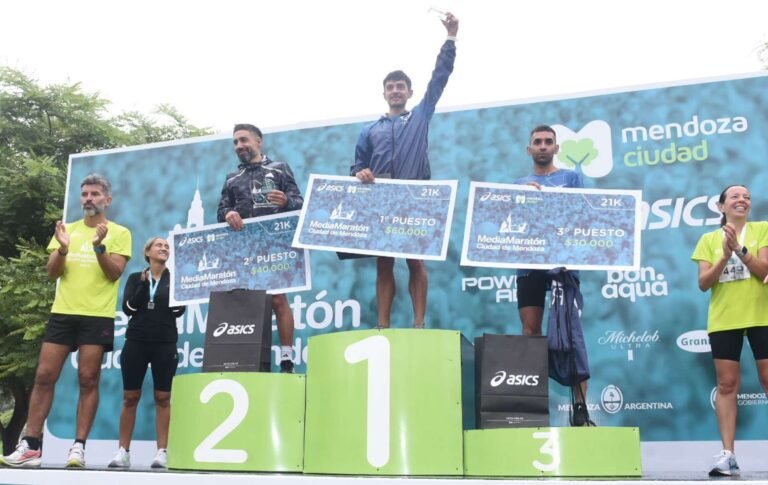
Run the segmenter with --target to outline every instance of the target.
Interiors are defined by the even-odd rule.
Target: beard
[[[554,156],[552,156],[544,154],[534,155],[533,159],[536,164],[540,166],[545,166],[549,165],[553,163]]]
[[[246,149],[236,154],[242,163],[247,164],[251,162],[255,156],[255,153],[250,149]]]
[[[82,209],[85,215],[89,217],[93,217],[98,215],[104,212],[106,206],[103,202],[102,204],[93,204],[87,205],[83,204]]]

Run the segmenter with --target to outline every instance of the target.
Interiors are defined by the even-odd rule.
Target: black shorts
[[[101,345],[106,353],[113,350],[114,332],[114,318],[58,314],[51,314],[44,333],[43,342],[58,344],[69,346],[72,352],[76,351],[80,345]]]
[[[127,391],[140,390],[148,367],[151,363],[154,390],[170,393],[172,381],[178,367],[178,355],[176,342],[149,342],[126,340],[120,358],[121,370],[123,381],[123,389]]]
[[[537,307],[544,308],[546,301],[546,294],[550,287],[551,279],[545,270],[533,270],[527,275],[517,277],[517,292],[518,308],[531,307]]]
[[[730,330],[714,332],[709,334],[710,345],[713,359],[719,359],[739,362],[740,358],[745,334],[747,336],[755,360],[762,360],[768,358],[768,327],[764,326],[752,327],[745,329]]]

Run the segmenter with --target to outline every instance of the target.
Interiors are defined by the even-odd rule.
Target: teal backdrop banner
[[[768,170],[764,170],[768,146],[768,75],[756,75],[524,103],[455,110],[436,114],[431,125],[429,153],[434,180],[459,180],[458,191],[446,262],[429,261],[428,328],[458,330],[470,340],[485,333],[519,334],[515,271],[506,269],[459,266],[470,181],[509,183],[532,172],[532,159],[525,153],[530,130],[538,124],[553,125],[561,148],[555,164],[581,172],[587,189],[642,190],[642,245],[639,271],[582,271],[583,323],[592,374],[587,397],[591,417],[601,426],[639,427],[643,443],[719,441],[712,396],[715,379],[705,331],[709,295],[697,288],[697,267],[689,258],[700,235],[718,227],[717,197],[726,184],[747,184],[753,195],[752,220],[768,219]],[[112,180],[114,201],[108,212],[109,218],[131,229],[135,247],[125,274],[143,270],[142,245],[149,237],[216,222],[216,210],[225,176],[239,164],[228,135],[75,155],[70,160],[65,213],[67,223],[80,218],[79,183],[86,174],[98,171]],[[375,285],[376,265],[373,257],[340,261],[333,252],[311,251],[312,290],[287,294],[296,321],[294,357],[298,372],[306,371],[308,337],[331,332],[372,328],[376,323]],[[373,117],[359,122],[265,132],[264,149],[271,159],[289,162],[303,191],[311,173],[349,175],[358,133]],[[122,388],[118,361],[128,318],[117,309],[115,351],[104,358],[100,406],[89,442],[89,455],[93,440],[117,440]],[[768,440],[768,402],[758,383],[749,347],[744,347],[737,438],[744,440]],[[179,374],[201,372],[207,304],[193,304],[179,321]],[[68,440],[74,437],[77,372],[73,358],[65,365],[48,423],[49,435]],[[398,288],[393,310],[393,328],[411,327],[412,315],[405,261],[396,262]],[[134,439],[155,440],[151,382],[146,378]],[[570,405],[567,389],[550,382],[551,426],[565,426]],[[678,463],[698,448],[676,446],[673,452],[652,459]],[[711,454],[691,457],[702,464]],[[257,112],[252,119],[232,121],[260,123]]]

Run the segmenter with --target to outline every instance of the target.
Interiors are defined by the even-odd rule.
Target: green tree
[[[19,256],[14,258],[0,258],[0,327],[3,337],[0,341],[0,387],[3,397],[8,400],[2,403],[3,408],[12,408],[13,412],[7,425],[0,424],[4,450],[13,450],[26,421],[29,399],[42,336],[56,286],[50,282],[45,269],[47,254],[44,247],[31,244],[22,244],[18,246]]]
[[[161,105],[148,115],[133,111],[112,116],[108,111],[110,102],[96,93],[84,92],[79,83],[42,85],[19,70],[0,66],[0,336],[0,413],[9,409],[13,411],[8,423],[0,426],[5,451],[13,448],[26,421],[28,403],[42,334],[54,296],[55,284],[48,279],[45,269],[47,258],[45,246],[53,233],[54,221],[61,218],[69,154],[171,140],[210,134],[210,129],[194,126],[172,106]]]

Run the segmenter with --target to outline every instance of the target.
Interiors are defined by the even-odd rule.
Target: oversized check
[[[369,255],[399,257],[426,260],[445,260],[451,226],[457,186],[457,180],[439,181],[378,179],[373,183],[362,183],[354,177],[331,176],[310,174],[306,200],[302,209],[299,224],[293,243],[297,247]]]
[[[642,192],[637,190],[604,190],[543,187],[541,191],[531,186],[474,182],[470,186],[468,210],[460,265],[485,267],[549,269],[562,266],[576,270],[636,270],[640,268],[641,210]]]
[[[210,291],[225,291],[237,288],[263,289],[272,294],[306,290],[311,288],[309,251],[293,248],[291,244],[299,217],[298,210],[268,216],[245,219],[243,229],[235,232],[225,223],[209,225],[200,228],[176,230],[170,233],[169,243],[171,250],[169,265],[171,269],[170,304],[175,305],[208,302]]]

